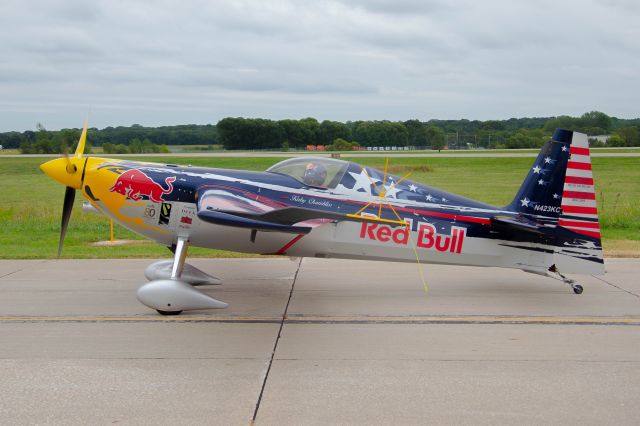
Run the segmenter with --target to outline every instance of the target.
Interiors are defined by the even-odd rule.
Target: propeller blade
[[[66,187],[65,195],[64,199],[62,216],[60,237],[59,244],[58,253],[58,257],[60,257],[70,217],[75,199],[75,194],[76,190],[70,187]]]
[[[79,140],[78,145],[74,154],[75,159],[76,158],[81,158],[85,148],[85,147],[88,125],[88,118],[86,118],[84,123],[82,132]]]

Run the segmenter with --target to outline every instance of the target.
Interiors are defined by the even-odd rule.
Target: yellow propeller
[[[75,152],[73,157],[68,156],[65,148],[62,158],[52,160],[40,165],[41,170],[50,177],[66,186],[61,223],[61,230],[58,251],[60,257],[64,241],[75,198],[76,189],[80,189],[82,184],[82,173],[86,159],[82,158],[83,153],[85,148],[88,125],[88,118],[84,123],[83,129]]]

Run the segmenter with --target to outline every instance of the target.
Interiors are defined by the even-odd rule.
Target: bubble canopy
[[[320,188],[333,189],[340,183],[347,170],[350,163],[346,161],[328,158],[312,157],[302,158],[298,157],[282,161],[270,167],[267,172],[277,173],[290,176],[306,185]]]

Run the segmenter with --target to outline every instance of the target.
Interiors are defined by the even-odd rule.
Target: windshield
[[[345,161],[334,159],[314,157],[308,157],[306,158],[294,158],[282,161],[267,169],[267,171],[286,175],[290,176],[303,183],[310,186],[332,189],[336,187],[340,182],[348,167],[349,163]]]

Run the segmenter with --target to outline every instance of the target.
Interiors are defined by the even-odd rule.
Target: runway
[[[608,260],[606,276],[574,276],[585,288],[583,295],[575,295],[568,286],[555,280],[518,271],[500,269],[422,265],[429,289],[425,294],[417,265],[319,259],[190,259],[189,263],[225,280],[224,285],[202,288],[231,307],[216,311],[198,311],[165,318],[138,303],[134,291],[144,282],[143,270],[152,260],[38,260],[0,261],[0,424],[225,424],[239,425],[360,424],[636,424],[640,414],[640,259]]]
[[[463,150],[455,150],[438,152],[434,151],[376,151],[340,152],[340,158],[346,158],[357,162],[359,158],[382,156],[386,158],[499,158],[536,158],[539,152],[524,152],[518,149],[514,149],[509,152],[493,152],[489,150],[485,152],[467,152]],[[216,151],[214,152],[179,152],[164,154],[147,153],[143,154],[106,154],[110,158],[134,158],[173,157],[178,158],[183,157],[187,158],[194,157],[245,157],[278,158],[289,158],[305,156],[326,157],[331,157],[333,153],[321,151]],[[591,152],[591,157],[640,157],[640,152],[599,152],[597,148]],[[3,154],[0,158],[26,158],[30,157],[47,158],[58,158],[58,154]]]

